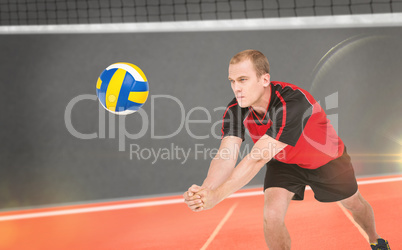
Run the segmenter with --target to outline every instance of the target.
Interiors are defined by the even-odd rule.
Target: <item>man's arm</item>
[[[245,185],[259,172],[261,168],[279,152],[287,146],[287,144],[278,141],[266,135],[264,135],[256,142],[252,150],[237,166],[232,172],[228,179],[215,189],[204,188],[196,194],[200,196],[203,203],[202,209],[207,209],[211,208],[230,195]]]
[[[218,152],[214,158],[211,162],[207,176],[203,183],[201,187],[194,185],[190,187],[188,191],[183,194],[185,201],[190,208],[195,211],[199,211],[197,209],[201,203],[200,196],[193,194],[200,190],[206,188],[210,190],[214,190],[227,180],[227,179],[231,174],[236,164],[242,140],[241,138],[234,136],[227,136],[222,139]]]
[[[222,139],[220,147],[217,154],[211,162],[207,176],[202,185],[202,186],[213,190],[220,186],[229,177],[233,170],[236,164],[242,140],[241,138],[234,136],[227,136]]]

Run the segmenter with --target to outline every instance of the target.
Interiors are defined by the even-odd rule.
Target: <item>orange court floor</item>
[[[117,201],[1,212],[0,217],[0,249],[25,250],[63,250],[142,249],[218,249],[267,249],[263,233],[263,207],[264,199],[262,188],[240,190],[210,210],[196,213],[191,211],[179,196]],[[292,250],[327,250],[344,249],[351,250],[370,249],[366,236],[353,221],[351,215],[337,203],[321,203],[315,200],[313,192],[307,188],[304,201],[292,201],[287,214],[286,223],[292,239]],[[387,176],[358,179],[360,192],[374,209],[378,233],[390,242],[391,249],[395,250],[402,249],[402,175]]]

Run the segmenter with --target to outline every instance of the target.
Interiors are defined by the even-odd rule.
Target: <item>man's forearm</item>
[[[268,162],[279,152],[285,148],[287,144],[278,141],[266,135],[264,135],[256,142],[252,150],[237,166],[233,171],[229,178],[220,186],[215,190],[215,192],[218,202],[224,199],[250,182],[252,178],[256,176],[263,166]]]
[[[207,178],[204,183],[204,188],[198,191],[194,191],[202,198],[199,198],[203,204],[199,209],[209,209],[213,207],[221,201],[250,182],[251,179],[256,176],[263,166],[268,162],[279,152],[289,145],[278,141],[264,134],[255,144],[251,152],[238,164],[236,168],[224,168],[220,169],[218,165],[212,164]],[[217,188],[216,185],[220,183],[221,183]],[[236,163],[235,159],[232,163]]]
[[[227,180],[232,173],[233,170],[235,165],[235,161],[233,160],[216,159],[214,158],[211,162],[207,177],[204,181],[202,186],[214,190]]]
[[[252,180],[257,174],[265,164],[268,161],[264,160],[256,160],[249,157],[245,157],[231,173],[231,174],[226,181],[222,183],[218,188],[217,186],[216,191],[220,199],[220,201],[224,199],[244,186]]]

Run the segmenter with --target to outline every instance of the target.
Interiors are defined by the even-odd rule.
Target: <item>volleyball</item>
[[[96,88],[97,96],[102,106],[111,113],[121,115],[125,115],[133,113],[142,107],[147,99],[149,92],[149,87],[147,79],[142,70],[134,64],[123,62],[115,63],[109,66],[102,72],[97,81]]]

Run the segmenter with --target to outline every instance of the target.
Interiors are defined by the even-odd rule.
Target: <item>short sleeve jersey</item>
[[[252,107],[242,108],[238,105],[236,97],[229,103],[223,115],[222,134],[222,138],[226,136],[236,136],[245,139],[245,129],[247,129],[254,143],[260,139],[265,134],[275,139],[288,145],[274,157],[277,160],[289,164],[296,164],[302,168],[315,169],[342,155],[344,148],[344,144],[337,134],[320,105],[309,92],[290,83],[278,82],[273,81],[270,85],[271,96],[266,114],[261,118],[256,114]]]

